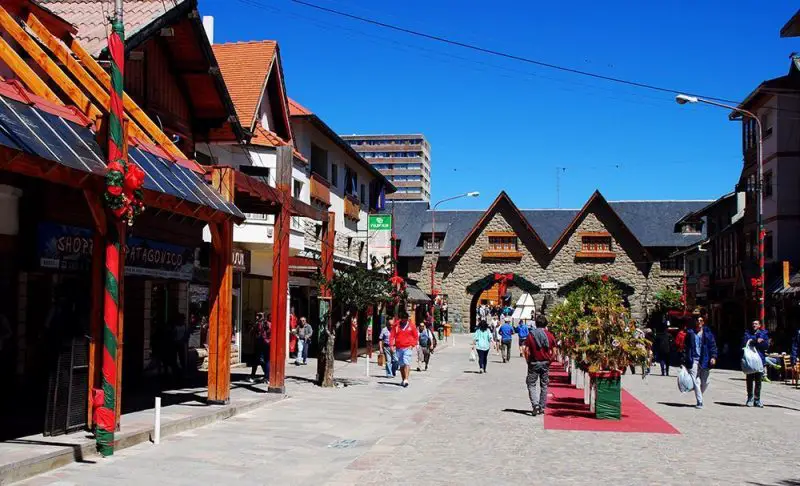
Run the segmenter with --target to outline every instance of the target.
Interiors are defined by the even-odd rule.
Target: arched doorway
[[[466,292],[472,295],[469,310],[470,328],[470,332],[474,332],[477,324],[476,319],[476,310],[482,293],[495,285],[500,284],[501,288],[517,287],[525,293],[536,294],[540,292],[540,287],[517,274],[510,273],[504,274],[499,274],[493,273],[475,281],[466,287]],[[498,294],[505,294],[504,290],[500,290]]]

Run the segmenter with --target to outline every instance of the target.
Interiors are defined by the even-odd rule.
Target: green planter
[[[621,417],[621,383],[620,372],[616,371],[605,371],[607,372],[592,373],[592,381],[595,391],[595,417],[598,419],[610,419],[619,420]]]

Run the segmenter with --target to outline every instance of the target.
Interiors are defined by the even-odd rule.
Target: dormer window
[[[692,235],[701,234],[702,223],[698,222],[686,222],[681,225],[681,233],[685,235]]]

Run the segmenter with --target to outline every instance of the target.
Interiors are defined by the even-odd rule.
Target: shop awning
[[[420,288],[413,284],[409,284],[406,288],[408,299],[410,302],[417,303],[427,303],[431,302],[430,297],[423,292]]]
[[[234,182],[235,188],[235,202],[244,212],[263,214],[276,214],[280,209],[281,196],[276,188],[269,185],[258,176],[246,174],[236,169]],[[299,200],[292,198],[290,210],[292,215],[304,217],[319,221],[327,221],[327,213]]]
[[[107,171],[103,153],[88,119],[75,109],[57,105],[27,92],[17,82],[0,82],[0,146],[29,155],[37,157],[43,164],[64,167],[84,174],[83,181],[93,176],[104,177]],[[171,196],[190,203],[224,213],[237,219],[244,219],[244,214],[232,203],[226,201],[202,179],[203,168],[188,160],[175,160],[156,147],[151,147],[131,139],[129,143],[129,159],[140,166],[146,175],[144,186],[145,191]],[[54,168],[42,167],[41,174],[46,175]],[[0,168],[9,168],[4,165],[0,159]]]

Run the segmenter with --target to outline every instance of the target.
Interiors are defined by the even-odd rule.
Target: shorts
[[[415,348],[396,348],[396,358],[400,366],[410,366],[412,361],[412,353]]]

